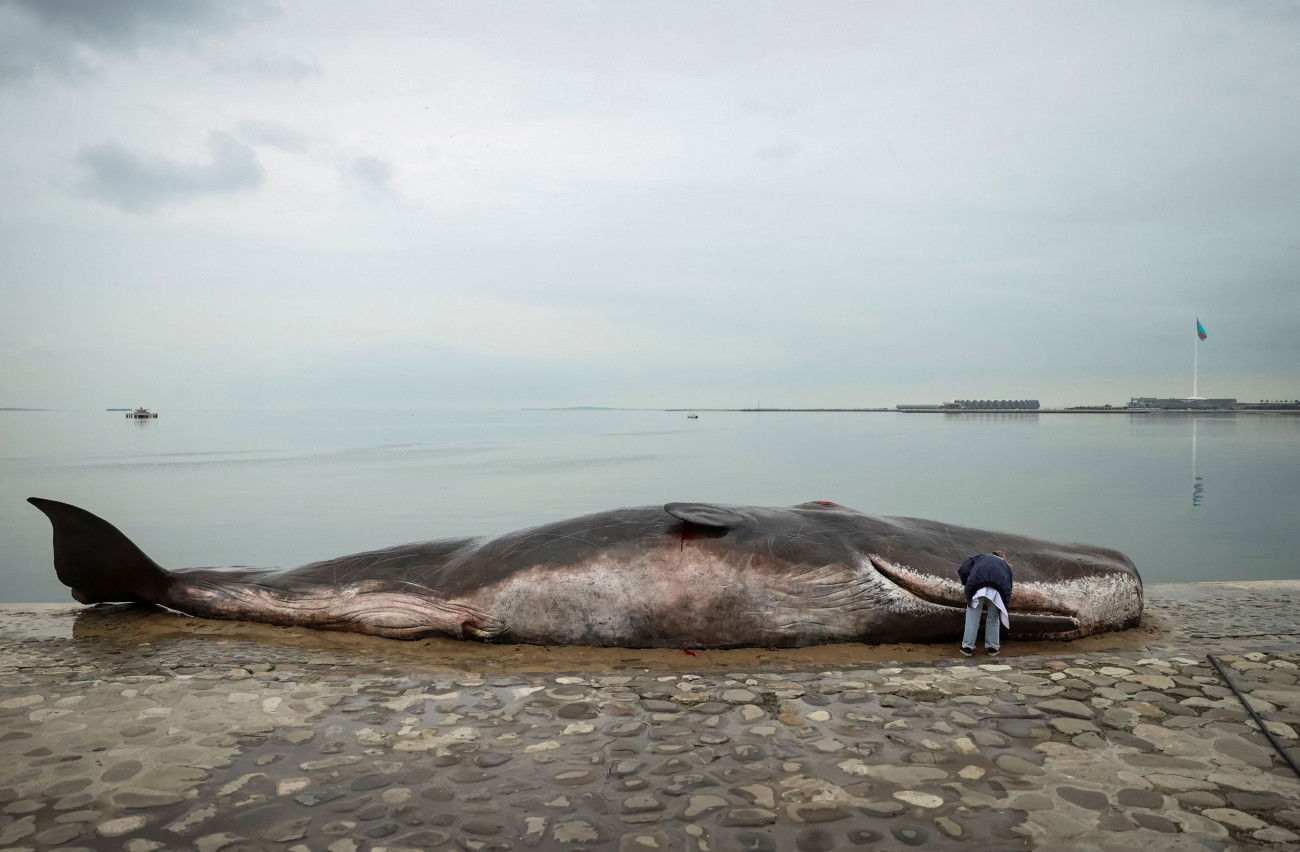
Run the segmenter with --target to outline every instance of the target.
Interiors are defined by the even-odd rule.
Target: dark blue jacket
[[[1010,606],[1012,587],[1012,572],[1007,562],[995,555],[981,554],[968,558],[958,569],[959,576],[964,585],[964,589],[967,600],[971,600],[980,588],[990,586],[997,590],[1002,597],[1004,605]]]

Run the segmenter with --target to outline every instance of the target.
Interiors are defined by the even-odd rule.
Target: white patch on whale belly
[[[870,609],[892,601],[876,573],[838,565],[800,567],[762,564],[758,558],[728,560],[688,547],[683,550],[663,549],[630,554],[624,559],[604,557],[562,568],[547,566],[527,569],[469,596],[474,606],[492,613],[507,625],[503,639],[537,643],[691,647],[728,646],[785,646],[858,639]]]

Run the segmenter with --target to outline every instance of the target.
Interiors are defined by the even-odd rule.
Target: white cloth
[[[996,606],[1000,612],[1000,619],[1001,623],[1004,628],[1009,628],[1009,614],[999,592],[991,586],[985,586],[977,591],[972,599],[972,605],[976,602],[982,599],[988,599],[991,605]]]

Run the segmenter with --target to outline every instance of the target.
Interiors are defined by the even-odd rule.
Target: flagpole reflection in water
[[[1204,486],[1202,478],[1198,473],[1197,456],[1197,434],[1199,419],[1194,413],[1190,418],[1192,422],[1191,456],[1192,464],[1192,507],[1196,508],[1201,505],[1204,495]]]

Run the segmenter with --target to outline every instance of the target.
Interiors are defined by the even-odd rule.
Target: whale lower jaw
[[[963,587],[956,580],[948,581],[928,575],[890,561],[871,553],[868,558],[870,564],[883,578],[901,591],[929,605],[957,615],[961,614],[968,606]],[[1012,635],[1050,635],[1054,638],[1073,638],[1093,632],[1077,617],[1077,613],[1053,603],[1040,587],[1028,596],[1036,606],[1020,607],[1013,604],[1009,611],[1011,619],[1009,631]]]

